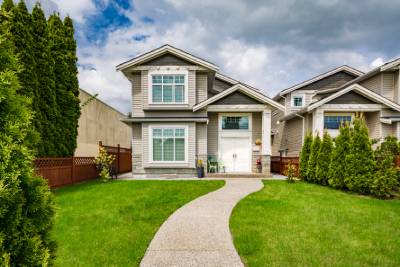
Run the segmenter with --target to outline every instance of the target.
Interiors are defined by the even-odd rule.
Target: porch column
[[[323,110],[319,109],[316,109],[313,113],[313,136],[316,136],[318,133],[321,138],[323,136],[324,124],[324,114]]]
[[[269,110],[264,110],[262,116],[262,154],[265,155],[271,155],[271,111]]]

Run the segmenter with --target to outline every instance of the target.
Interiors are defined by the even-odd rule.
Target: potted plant
[[[260,158],[258,158],[256,162],[256,165],[258,173],[262,173],[262,163]]]
[[[200,159],[198,159],[197,162],[197,177],[199,178],[203,178],[204,176],[204,170],[203,161]]]

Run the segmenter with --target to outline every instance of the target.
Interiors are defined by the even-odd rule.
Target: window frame
[[[151,105],[187,105],[188,103],[188,77],[189,71],[184,69],[181,69],[181,67],[176,67],[171,66],[164,68],[160,68],[156,70],[149,70],[148,73],[148,103]],[[184,77],[184,97],[182,102],[153,102],[153,81],[152,77],[156,75],[183,75]],[[175,96],[172,97],[175,98]]]
[[[323,115],[323,129],[329,131],[339,131],[340,127],[336,129],[331,129],[325,128],[325,117],[348,117],[352,118],[350,120],[351,123],[354,119],[354,114],[352,113],[328,113]]]
[[[305,106],[305,94],[292,94],[291,97],[291,107],[294,108],[301,108]],[[297,106],[295,105],[295,101],[294,101],[296,97],[299,98],[303,99],[302,100],[302,104],[301,106]]]
[[[252,113],[219,113],[218,116],[218,130],[222,132],[248,132],[252,131]],[[242,116],[247,116],[248,118],[248,129],[223,129],[222,126],[223,117],[244,117]]]
[[[177,164],[188,163],[188,143],[189,141],[188,136],[189,126],[187,125],[182,125],[176,124],[172,125],[158,124],[152,124],[150,125],[149,126],[148,138],[149,150],[149,163],[158,164]],[[160,129],[158,128],[165,129],[177,129],[183,129],[185,130],[184,139],[185,142],[184,147],[184,154],[185,160],[183,161],[155,161],[153,158],[153,133],[154,129]],[[174,152],[174,156],[175,158],[175,154]],[[174,138],[175,140],[175,135]],[[175,147],[174,150],[175,152]]]

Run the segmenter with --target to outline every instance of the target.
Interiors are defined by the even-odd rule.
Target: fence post
[[[71,174],[72,184],[76,183],[75,182],[75,163],[74,156],[71,157],[72,161],[71,170]]]
[[[117,147],[117,173],[120,173],[120,144],[118,144]]]

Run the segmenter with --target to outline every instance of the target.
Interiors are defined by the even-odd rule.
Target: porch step
[[[272,178],[272,175],[268,175],[260,173],[208,173],[207,176],[207,178]]]

